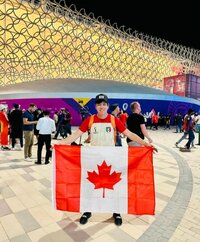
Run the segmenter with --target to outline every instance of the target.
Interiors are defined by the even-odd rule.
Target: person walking
[[[65,109],[64,113],[64,117],[62,125],[63,133],[62,132],[62,137],[65,138],[69,135],[67,134],[71,135],[72,131],[71,130],[71,123],[72,117],[68,109]]]
[[[24,160],[27,161],[31,161],[32,157],[32,148],[34,140],[34,124],[37,124],[37,121],[34,121],[34,117],[33,113],[36,109],[36,105],[32,103],[28,106],[30,107],[23,113],[23,130],[25,142],[24,147]]]
[[[158,130],[158,127],[159,117],[156,112],[152,114],[151,119],[151,124],[150,129],[154,130]]]
[[[145,141],[138,136],[127,129],[118,118],[108,114],[109,104],[108,97],[104,94],[98,94],[95,99],[95,106],[97,114],[91,116],[85,119],[80,126],[74,133],[63,140],[59,143],[70,144],[79,138],[82,134],[86,132],[90,129],[90,140],[92,146],[115,146],[115,129],[121,133],[125,135],[131,140],[137,142],[142,145],[147,146],[152,146],[154,150],[156,150],[151,144]],[[80,219],[80,224],[86,224],[93,213],[89,212],[84,212]],[[122,223],[122,219],[120,213],[113,213],[114,222],[119,227]]]
[[[149,143],[152,143],[153,141],[148,133],[147,129],[146,129],[144,116],[141,113],[141,106],[139,102],[132,102],[130,105],[131,110],[132,112],[127,119],[127,128],[132,132],[136,134],[142,139],[144,140],[145,136],[148,139]],[[142,145],[137,142],[130,140],[132,139],[127,138],[127,142],[128,146],[139,146]]]
[[[178,149],[179,146],[178,145],[185,139],[188,135],[189,137],[188,141],[185,146],[188,150],[190,149],[190,145],[191,145],[195,137],[194,134],[193,129],[194,125],[192,117],[192,114],[195,112],[191,109],[188,109],[188,111],[184,118],[183,125],[184,134],[183,135],[175,144],[175,145]]]
[[[57,139],[59,135],[63,136],[63,132],[62,127],[63,129],[63,123],[65,116],[65,108],[61,108],[58,115],[58,121],[57,125],[56,132],[53,139]]]
[[[44,110],[43,113],[44,117],[40,118],[37,123],[36,128],[37,129],[39,133],[38,142],[37,157],[37,161],[34,163],[39,165],[42,164],[41,159],[43,146],[45,143],[46,148],[45,163],[45,164],[49,164],[49,160],[51,152],[50,150],[51,146],[51,135],[54,131],[55,133],[56,128],[54,120],[49,117],[50,113],[48,110]]]
[[[195,138],[194,131],[193,132],[194,126],[195,121],[193,115],[194,115],[194,111],[193,109],[189,109],[188,112],[188,113],[186,117],[186,130],[188,133],[189,137],[188,141],[185,146],[186,146],[187,149],[190,150],[190,146],[191,146]]]

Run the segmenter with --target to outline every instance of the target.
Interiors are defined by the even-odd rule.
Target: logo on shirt
[[[95,134],[99,133],[97,131],[97,128],[95,126],[94,129],[93,133]]]
[[[111,127],[106,127],[106,132],[109,133],[111,132]]]

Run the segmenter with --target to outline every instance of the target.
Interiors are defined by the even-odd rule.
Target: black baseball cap
[[[95,99],[95,103],[99,103],[104,102],[108,104],[108,97],[104,94],[100,94],[98,95],[97,95]]]

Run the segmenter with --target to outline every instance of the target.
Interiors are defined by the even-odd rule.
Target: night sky
[[[124,25],[126,29],[131,28],[133,32],[135,29],[139,32],[155,37],[167,40],[171,42],[186,46],[192,48],[200,50],[200,34],[198,33],[200,29],[199,8],[192,3],[192,1],[185,3],[183,1],[179,3],[176,1],[171,2],[169,1],[150,1],[120,0],[111,1],[97,0],[60,0],[65,1],[67,6],[69,6],[74,3],[79,11],[83,7],[88,15],[91,12],[93,12],[95,17],[102,16],[103,20],[109,19],[112,24],[117,23],[118,27]]]

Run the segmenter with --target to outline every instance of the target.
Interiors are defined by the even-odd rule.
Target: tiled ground
[[[156,192],[156,216],[137,216],[129,215],[123,216],[123,225],[119,227],[115,226],[110,214],[94,214],[86,225],[80,225],[79,220],[80,214],[56,211],[52,208],[51,201],[51,179],[52,171],[51,164],[39,166],[34,164],[34,160],[29,162],[23,160],[23,151],[0,151],[0,242],[12,241],[13,242],[27,242],[31,241],[50,242],[72,241],[79,242],[91,241],[98,242],[121,242],[146,241],[150,242],[161,241],[159,242],[168,241],[172,242],[183,241],[200,241],[200,146],[187,153],[180,152],[174,145],[175,141],[182,135],[173,133],[173,130],[159,130],[157,131],[149,131],[159,152],[154,155],[155,186]],[[199,140],[197,133],[195,144]],[[34,153],[36,157],[36,146],[34,146]]]

